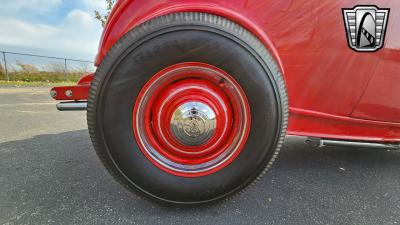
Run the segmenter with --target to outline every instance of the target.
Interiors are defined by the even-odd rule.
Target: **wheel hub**
[[[243,148],[250,130],[250,109],[244,92],[232,77],[223,71],[211,65],[200,63],[181,63],[169,67],[155,74],[143,87],[135,104],[133,115],[133,128],[136,140],[144,155],[155,165],[165,171],[174,175],[192,177],[202,176],[213,173],[221,169],[233,161]]]
[[[215,132],[216,126],[216,117],[215,113],[212,108],[205,104],[200,102],[188,102],[181,105],[175,110],[171,119],[171,130],[176,139],[183,144],[189,146],[197,146],[203,144],[211,138]]]

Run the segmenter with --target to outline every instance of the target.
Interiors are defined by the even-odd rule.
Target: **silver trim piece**
[[[57,104],[56,103],[56,108],[60,111],[83,111],[87,110],[87,102],[82,102],[73,101],[69,102],[61,102]]]
[[[378,8],[377,6],[369,5],[359,5],[353,8],[346,8],[342,9],[348,41],[349,47],[356,51],[363,52],[367,52],[376,51],[384,46],[384,41],[390,9],[388,8]]]
[[[306,141],[306,143],[312,145],[312,146],[320,148],[328,146],[347,147],[371,148],[381,149],[392,150],[400,150],[400,143],[387,143],[371,142],[353,141],[341,140],[325,139],[315,138],[309,137]]]
[[[73,92],[71,90],[67,90],[66,89],[65,94],[67,97],[72,97],[73,96]]]
[[[174,112],[170,122],[170,128],[173,134],[182,144],[190,146],[195,146],[203,144],[211,138],[215,132],[216,126],[216,117],[215,113],[212,108],[205,104],[201,102],[191,101],[193,102],[188,102],[181,105]]]
[[[50,95],[53,99],[54,98],[57,96],[57,91],[53,90],[50,91]]]

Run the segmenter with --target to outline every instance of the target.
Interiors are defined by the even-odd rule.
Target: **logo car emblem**
[[[194,138],[198,137],[204,133],[205,127],[204,122],[200,120],[202,119],[196,117],[192,117],[192,118],[184,123],[184,131],[189,137],[193,137]]]
[[[363,52],[371,52],[379,50],[383,46],[389,13],[390,9],[386,8],[381,9],[375,6],[357,6],[353,8],[348,8],[342,9],[345,25],[349,47],[356,51]]]

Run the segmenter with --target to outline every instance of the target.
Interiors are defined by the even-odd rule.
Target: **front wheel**
[[[128,189],[160,201],[178,204],[197,204],[215,201],[230,196],[246,187],[268,168],[274,160],[284,139],[287,121],[287,98],[283,80],[276,64],[263,45],[245,29],[224,18],[204,13],[179,13],[155,18],[132,30],[116,43],[106,56],[97,71],[91,87],[88,104],[88,124],[91,137],[98,155],[105,166],[114,177]]]

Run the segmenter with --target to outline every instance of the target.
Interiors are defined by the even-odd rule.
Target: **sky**
[[[93,61],[96,54],[102,30],[100,22],[94,19],[94,9],[105,12],[105,0],[1,0],[0,7],[0,51],[9,51],[69,58]]]

